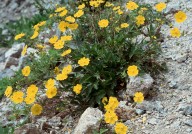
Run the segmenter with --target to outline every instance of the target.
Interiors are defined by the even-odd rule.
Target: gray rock
[[[13,47],[9,49],[5,54],[5,58],[11,57],[18,58],[22,55],[21,54],[23,47],[25,44],[23,43],[19,44],[16,44],[12,46]]]
[[[192,127],[192,119],[190,120],[184,121],[184,124],[188,126]]]
[[[42,134],[42,132],[33,124],[26,124],[21,127],[17,128],[14,132],[14,134]]]
[[[5,63],[1,62],[0,65],[0,72],[4,70],[5,68]]]
[[[11,69],[6,69],[1,72],[0,73],[0,79],[7,77],[9,78],[13,76],[14,76],[15,72]]]
[[[181,122],[179,121],[174,121],[171,125],[170,127],[174,128],[178,128],[180,126]]]
[[[172,81],[169,83],[169,87],[172,88],[177,88],[177,82],[176,81]]]
[[[126,93],[130,96],[134,96],[135,92],[142,92],[144,95],[145,96],[148,94],[149,90],[152,86],[154,80],[153,79],[149,74],[144,74],[146,75],[134,77],[130,78],[130,80],[128,84],[127,85]]]
[[[136,116],[136,114],[135,109],[131,107],[132,106],[125,104],[128,102],[126,101],[121,101],[120,100],[119,105],[116,109],[115,111],[118,115],[118,117],[125,121],[130,119]]]
[[[74,134],[92,134],[93,129],[94,130],[98,130],[98,129],[100,125],[100,121],[103,117],[102,110],[101,112],[98,108],[94,108],[88,107],[90,108],[87,108],[83,114],[82,114],[76,127],[74,131]]]
[[[137,104],[136,107],[138,109],[144,110],[147,111],[153,112],[154,110],[160,112],[158,113],[163,113],[164,112],[164,108],[160,101],[154,101],[156,102],[148,101],[144,100],[141,104]]]
[[[7,48],[0,48],[0,62],[5,62],[5,52],[9,49]]]
[[[61,117],[57,117],[56,116],[52,117],[52,118],[48,120],[48,124],[53,127],[57,127],[61,125],[62,124],[61,121]]]
[[[156,125],[158,122],[156,118],[152,118],[148,120],[148,123],[154,125]]]
[[[187,116],[187,115],[191,115],[192,117],[192,106],[188,106],[184,109],[183,114]]]
[[[192,132],[192,128],[188,128],[186,131],[189,133]]]
[[[175,111],[184,111],[187,107],[188,106],[190,105],[184,103],[180,103],[178,106],[177,110]]]
[[[8,68],[13,65],[17,66],[19,63],[19,62],[18,58],[10,57],[9,57],[6,59],[5,68]]]
[[[141,115],[145,113],[145,111],[140,109],[136,109],[135,112],[139,115]]]

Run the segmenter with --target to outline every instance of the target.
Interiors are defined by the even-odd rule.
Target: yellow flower
[[[126,28],[130,25],[127,23],[123,23],[119,26],[122,28]]]
[[[177,37],[178,39],[181,35],[180,30],[178,28],[174,28],[170,30],[170,33],[172,37]]]
[[[65,7],[59,7],[54,11],[56,12],[60,12],[66,9]]]
[[[105,19],[103,19],[98,22],[99,27],[104,28],[108,26],[109,25],[109,21]]]
[[[27,47],[29,46],[25,45],[21,53],[22,57],[23,56],[25,55],[27,51]]]
[[[108,112],[114,112],[116,108],[116,106],[115,108],[112,104],[108,104],[104,106],[105,110]]]
[[[66,50],[60,55],[64,57],[65,56],[71,53],[71,49],[67,49],[69,50]]]
[[[138,103],[142,103],[144,99],[143,93],[141,92],[136,92],[133,99],[134,99],[134,102]]]
[[[115,31],[119,32],[121,29],[120,27],[115,27]]]
[[[41,105],[37,104],[34,104],[31,108],[32,115],[36,115],[34,116],[39,115],[41,114],[43,109]]]
[[[10,97],[10,96],[12,93],[12,87],[11,86],[7,86],[7,87],[4,94],[5,94],[6,97]]]
[[[78,59],[78,64],[81,66],[87,66],[89,64],[90,60],[89,58],[84,57],[82,58],[79,60]]]
[[[56,96],[57,92],[57,88],[55,87],[51,87],[53,88],[48,88],[46,92],[47,97],[50,98],[54,98],[52,97]]]
[[[60,71],[58,67],[56,67],[54,68],[54,72],[57,76],[60,72]]]
[[[23,77],[24,76],[29,76],[31,69],[30,71],[30,66],[25,66],[22,70]]]
[[[65,16],[67,14],[68,10],[64,9],[66,10],[64,10],[58,15],[61,17]]]
[[[54,44],[54,48],[57,49],[62,49],[64,46],[64,41],[60,40],[59,40],[55,43]]]
[[[136,17],[136,24],[139,26],[144,24],[145,22],[145,17],[141,15],[140,15]]]
[[[39,27],[40,27],[45,25],[46,23],[46,21],[42,21],[37,24]]]
[[[107,97],[103,97],[105,98],[102,98],[102,102],[105,106],[106,105],[108,101]]]
[[[22,91],[15,91],[17,92],[13,92],[12,96],[10,97],[12,101],[16,104],[22,103],[23,102],[23,98],[24,94]]]
[[[123,14],[123,12],[120,8],[117,12],[119,15]]]
[[[151,36],[151,38],[156,39],[158,38],[155,36]]]
[[[71,41],[72,40],[72,36],[62,36],[61,39],[63,41]]]
[[[56,35],[54,36],[49,39],[49,43],[53,44],[57,42],[58,38]]]
[[[54,87],[55,83],[55,80],[51,78],[45,83],[45,87],[48,89]]]
[[[108,103],[112,105],[113,105],[114,108],[117,108],[119,104],[119,103],[116,97],[111,97],[110,96],[109,101]]]
[[[145,8],[141,8],[138,12],[138,14],[143,14],[144,11],[148,10],[148,9],[144,7]]]
[[[81,84],[77,84],[77,85],[73,87],[73,91],[77,94],[81,94],[80,93],[82,89],[82,85]]]
[[[76,30],[78,28],[78,24],[76,23],[72,23],[74,24],[69,24],[68,27],[69,28],[72,30]]]
[[[110,97],[107,105],[104,106],[105,110],[108,112],[112,112],[118,107],[119,103],[116,97]]]
[[[84,13],[84,11],[82,10],[78,10],[74,15],[74,17],[78,18],[82,16]]]
[[[80,5],[79,4],[78,9],[82,9],[85,8],[85,4],[84,3]]]
[[[68,27],[69,23],[65,22],[66,21],[61,21],[58,26],[59,30],[63,32],[65,32],[67,27]]]
[[[115,5],[114,4],[107,1],[105,5],[106,7],[110,7]]]
[[[36,29],[33,34],[30,38],[31,39],[35,39],[39,34],[39,33]]]
[[[114,124],[118,119],[117,115],[113,112],[106,112],[104,116],[104,118],[105,122],[110,124]]]
[[[126,5],[127,9],[132,10],[134,10],[138,8],[139,7],[135,2],[129,1]]]
[[[35,102],[35,96],[27,96],[24,101],[25,101],[26,104],[31,104]]]
[[[127,72],[128,76],[137,76],[139,72],[138,68],[136,67],[138,66],[133,65],[131,67],[130,65],[127,69]]]
[[[174,16],[174,17],[177,23],[181,23],[184,22],[187,18],[186,14],[182,11],[177,12]]]
[[[39,49],[44,49],[46,47],[40,44],[38,44],[35,46]]]
[[[64,19],[67,21],[73,23],[75,22],[75,18],[71,16],[69,16]]]
[[[62,81],[60,80],[64,80],[68,78],[68,75],[66,74],[60,73],[62,74],[58,74],[56,77],[56,79]]]
[[[27,95],[31,96],[35,96],[38,91],[38,87],[35,85],[34,84],[30,85],[27,89]]]
[[[64,67],[62,71],[62,74],[68,74],[72,72],[72,65],[68,65]]]
[[[90,3],[90,6],[97,7],[101,4],[100,3],[96,1],[91,0],[89,3]]]
[[[121,6],[115,6],[117,7],[113,7],[114,12],[115,11],[121,8],[119,7]]]
[[[155,7],[158,12],[160,12],[166,8],[166,4],[163,2],[161,2],[157,4],[156,3]]]
[[[17,34],[14,39],[17,40],[25,36],[25,34],[23,33],[19,33],[21,34]]]
[[[120,122],[116,123],[115,128],[115,130],[116,134],[126,134],[128,129],[129,128],[122,123],[118,123]]]

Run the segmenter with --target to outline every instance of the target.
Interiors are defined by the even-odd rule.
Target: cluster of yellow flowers
[[[41,21],[43,22],[40,22],[33,27],[34,28],[34,32],[32,36],[31,35],[30,39],[34,39],[38,37],[39,33],[39,31],[40,27],[44,26],[46,23],[46,21]]]
[[[56,79],[60,81],[63,80],[67,79],[68,77],[68,73],[69,75],[72,71],[72,65],[68,65],[63,68],[61,73],[57,74]]]
[[[84,10],[85,5],[83,4],[78,6],[78,10],[72,17],[71,15],[67,16],[65,15],[67,15],[68,11],[66,8],[67,7],[59,7],[54,11],[59,14],[57,15],[61,17],[62,17],[66,16],[65,18],[65,21],[61,21],[58,26],[59,30],[63,32],[64,32],[68,29],[67,28],[71,30],[76,30],[78,28],[78,24],[76,22],[76,18],[77,18],[81,17],[84,13],[83,8]]]
[[[46,90],[47,88],[46,94],[48,98],[54,98],[52,97],[56,96],[57,92],[57,88],[55,87],[55,83],[54,79],[50,78],[45,84]]]
[[[116,97],[110,97],[109,100],[109,102],[106,97],[105,96],[102,100],[102,101],[104,105],[104,109],[105,107],[106,112],[104,116],[104,118],[105,122],[111,124],[115,124],[115,132],[118,134],[126,134],[128,130],[128,127],[122,123],[118,122],[116,121],[118,121],[118,117],[115,112],[115,109],[118,107],[119,103]],[[107,100],[108,101],[108,105],[107,102]]]
[[[65,44],[73,39],[72,34],[68,35],[67,36],[68,30],[70,34],[71,33],[78,28],[78,21],[80,17],[84,15],[85,4],[78,5],[78,10],[73,14],[69,14],[66,7],[58,7],[50,17],[60,17],[60,21],[58,24],[58,28],[62,33],[60,37],[53,35],[49,40],[49,45],[53,46],[53,48],[57,50],[61,50],[60,56],[63,57],[70,54],[72,50],[69,48],[64,50]],[[13,89],[10,85],[6,88],[5,95],[12,100],[15,104],[19,104],[23,102],[29,105],[33,104],[31,111],[33,115],[40,115],[43,110],[42,106],[39,104],[35,104],[36,99],[38,91],[38,87],[34,84],[27,87],[26,95],[23,91],[14,91],[13,93]],[[126,134],[128,130],[128,127],[122,123],[118,121],[118,117],[115,112],[115,109],[118,107],[119,103],[116,97],[110,97],[109,100],[105,97],[102,100],[104,107],[106,111],[104,118],[105,122],[111,124],[115,124],[115,132],[118,134]],[[69,65],[64,66],[60,71],[59,67],[55,67],[54,71],[55,73],[54,78],[47,79],[44,84],[46,91],[46,96],[50,99],[54,97],[58,94],[58,90],[56,86],[56,82],[66,80],[73,70],[75,66]],[[136,3],[132,1],[126,2],[126,8],[128,12],[132,12],[137,11],[138,15],[134,19],[134,23],[138,26],[144,25],[147,19],[143,14],[149,9],[140,6]],[[105,7],[110,7],[116,13],[120,15],[124,14],[124,13],[120,6],[114,6],[114,4],[109,2],[105,2],[104,0],[90,0],[89,5],[95,8],[100,6],[101,4],[105,3]],[[106,19],[102,19],[102,16],[97,23],[100,29],[107,29],[108,26],[112,26],[114,24],[111,22],[112,18]],[[139,74],[139,70],[136,65],[132,65],[127,67],[127,75],[131,77],[135,77]],[[40,28],[46,24],[46,21],[43,21],[33,26],[34,32],[30,39],[34,39],[38,37]],[[178,11],[174,16],[176,22],[180,23],[184,22],[187,18],[186,14],[182,11]],[[89,66],[91,60],[87,57],[83,57],[78,60],[77,64],[81,67]],[[142,92],[136,92],[133,99],[137,103],[142,103],[144,99],[144,96]],[[162,12],[167,6],[165,2],[161,2],[153,6],[157,12]],[[83,86],[82,84],[78,83],[72,89],[75,94],[78,95],[82,92]],[[178,28],[175,27],[169,31],[172,37],[180,37],[181,34]],[[30,66],[25,66],[22,70],[22,74],[26,77],[30,76],[31,70]],[[129,23],[123,22],[114,29],[117,31],[129,27]],[[21,33],[15,36],[15,40],[21,39],[21,38],[25,37],[25,33]],[[26,54],[28,45],[25,45],[21,54],[23,56]],[[45,47],[39,44],[37,45],[40,49]],[[151,37],[156,38],[155,35]],[[139,9],[139,11],[136,10]]]
[[[177,11],[179,12],[175,13],[174,18],[177,23],[182,23],[187,19],[187,15],[182,11]],[[181,32],[180,32],[179,28],[175,27],[170,30],[170,35],[173,37],[179,38],[181,36]],[[166,7],[166,3],[162,2],[159,3],[155,5],[156,10],[160,12],[164,10]]]
[[[55,35],[49,39],[49,43],[53,45],[55,49],[62,49],[63,48],[66,41],[71,41],[72,40],[72,36],[66,36],[68,35],[62,36],[61,37],[59,40],[58,37]]]
[[[98,6],[106,1],[104,0],[90,0],[89,2],[90,6],[95,7],[100,7]]]
[[[176,22],[178,23],[182,23],[187,19],[187,15],[182,11],[178,11],[174,16]],[[181,35],[181,34],[180,30],[176,27],[175,27],[171,29],[170,32],[170,33],[172,37],[177,37],[178,39]]]
[[[26,95],[21,91],[14,91],[13,93],[13,90],[11,86],[7,86],[5,93],[5,96],[11,99],[11,101],[15,103],[15,104],[19,104],[23,102],[24,102],[29,105],[34,103],[35,101],[36,95],[38,91],[38,87],[35,85],[34,84],[30,85],[27,89]],[[39,104],[35,104],[31,107],[31,111],[33,115],[40,115],[42,111],[42,106],[39,105]]]

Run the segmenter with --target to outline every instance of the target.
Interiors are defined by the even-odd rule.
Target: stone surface
[[[192,105],[190,106],[188,106],[184,109],[183,114],[186,115],[191,115],[192,117]]]
[[[23,48],[23,46],[26,44],[22,43],[20,44],[16,44],[11,47],[5,54],[5,58],[11,57],[18,58],[21,56],[21,52]]]
[[[82,114],[76,127],[74,131],[74,134],[92,134],[93,129],[94,130],[98,130],[100,123],[101,119],[103,118],[103,114],[102,113],[99,109],[95,108],[89,108],[91,107],[87,108],[83,114]]]
[[[144,95],[145,97],[149,92],[149,91],[152,86],[154,80],[153,79],[149,74],[144,74],[143,76],[139,76],[130,78],[130,80],[128,84],[127,83],[126,92],[129,96],[134,96],[135,92],[142,92]]]
[[[42,134],[42,132],[33,124],[26,124],[22,126],[23,127],[17,128],[14,132],[14,134]]]
[[[10,68],[12,65],[17,66],[18,66],[19,62],[19,59],[17,58],[12,57],[8,57],[6,60],[5,64],[5,68]]]
[[[48,120],[48,124],[53,127],[57,127],[61,125],[62,124],[61,121],[61,117],[57,117],[56,116],[52,117],[52,118]]]

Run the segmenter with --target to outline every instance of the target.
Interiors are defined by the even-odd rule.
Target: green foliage
[[[4,92],[7,86],[11,85],[11,82],[9,78],[4,78],[0,80],[0,99],[4,94]]]
[[[93,134],[104,134],[109,130],[107,129],[100,129],[99,132],[94,131]]]
[[[58,89],[57,94],[64,92],[73,92],[68,96],[71,103],[77,103],[81,109],[90,106],[96,107],[97,106],[104,107],[100,100],[104,97],[116,96],[119,91],[126,89],[126,79],[128,79],[127,70],[128,66],[135,65],[139,68],[139,75],[146,73],[157,74],[164,68],[156,61],[156,57],[160,54],[161,50],[159,45],[162,40],[160,29],[163,23],[169,23],[165,18],[164,14],[157,12],[149,5],[140,5],[139,8],[133,11],[126,12],[121,5],[120,9],[125,12],[121,15],[111,7],[106,7],[102,4],[101,7],[91,9],[87,8],[83,9],[85,14],[79,18],[75,18],[78,25],[78,30],[69,30],[69,23],[64,26],[67,30],[57,39],[62,42],[60,37],[64,35],[73,35],[73,42],[65,41],[65,45],[64,48],[53,48],[59,42],[53,43],[46,43],[47,48],[38,51],[34,54],[28,55],[24,66],[30,66],[31,72],[28,77],[23,77],[21,70],[16,73],[15,77],[11,78],[7,84],[8,79],[6,79],[2,87],[2,89],[9,85],[13,87],[14,90],[21,90],[25,89],[32,84],[36,84],[39,89],[44,89],[46,81],[51,78],[55,79],[55,85]],[[32,27],[40,21],[47,19],[48,14],[45,18],[39,16],[34,22],[32,20],[25,22],[27,25],[27,29],[24,27],[16,29],[17,33],[23,32],[27,34],[27,37],[22,38],[21,41],[29,42],[29,46],[33,46],[42,41],[37,39],[31,40],[29,38],[33,32]],[[67,73],[67,78],[61,81],[56,77],[59,75],[54,72],[55,67],[59,67],[59,72],[62,76],[62,69],[67,65],[72,65],[72,72]],[[61,21],[65,21],[65,17],[61,17],[57,13],[47,20],[45,27],[51,28],[53,22],[60,24]],[[90,63],[86,66],[79,65],[78,62],[83,57],[90,58]],[[136,22],[136,18],[139,14],[145,17],[145,23],[138,25]],[[77,84],[82,84],[82,89],[80,94],[76,94],[73,90],[73,87]],[[100,27],[98,22],[103,19],[109,20],[109,25],[104,28]],[[62,52],[70,48],[72,51],[68,56],[61,56]],[[72,15],[76,12],[76,8],[72,11],[68,10],[67,16]],[[120,27],[122,23],[129,23],[128,27],[124,28]],[[18,23],[17,28],[23,24]],[[38,102],[38,96],[36,96],[36,102]],[[117,8],[118,3],[114,3]],[[104,134],[104,131],[99,132]],[[72,6],[75,6],[74,2]]]
[[[0,127],[0,133],[3,134],[13,134],[14,130],[14,128],[10,127],[4,127],[6,128]]]
[[[44,21],[48,19],[49,18],[49,14],[53,12],[51,8],[50,10],[45,11],[47,12],[42,12],[41,14],[37,14],[31,17],[30,19],[26,17],[20,17],[22,18],[14,22],[9,22],[5,24],[5,29],[9,30],[8,31],[6,35],[2,35],[2,29],[0,29],[0,48],[1,46],[4,47],[11,47],[11,46],[14,42],[14,36],[21,33],[25,33],[29,38],[33,33],[32,27],[36,24],[41,21]],[[28,43],[29,43],[29,41],[25,42]]]
[[[106,8],[101,10],[100,7],[93,12],[91,12],[88,9],[83,17],[79,19],[79,27],[75,34],[75,39],[79,44],[79,41],[81,45],[77,44],[77,49],[74,49],[72,55],[71,53],[72,60],[78,61],[82,57],[88,57],[90,60],[90,64],[86,67],[82,68],[78,67],[73,70],[76,72],[75,81],[77,83],[82,83],[84,88],[80,95],[77,97],[80,102],[85,104],[86,103],[93,106],[96,104],[102,105],[101,103],[101,99],[106,96],[106,97],[115,96],[118,91],[125,89],[125,80],[127,77],[126,70],[128,66],[133,64],[138,66],[140,71],[140,76],[143,73],[150,73],[155,74],[163,69],[159,63],[155,60],[159,53],[161,52],[159,44],[159,39],[161,39],[159,29],[164,22],[167,21],[161,13],[154,11],[150,5],[141,5],[137,10],[120,15],[111,9],[113,8]],[[135,23],[135,19],[139,14],[138,12],[143,8],[147,8],[147,10],[142,12],[142,14],[146,19],[144,25],[139,26]],[[109,26],[105,28],[100,28],[97,22],[102,19],[106,19],[109,20]],[[120,27],[121,23],[125,23],[125,22],[129,24],[129,27],[124,29]],[[70,83],[74,83],[74,79],[71,79]],[[157,22],[157,18],[162,20]],[[141,35],[141,39],[137,38]]]

